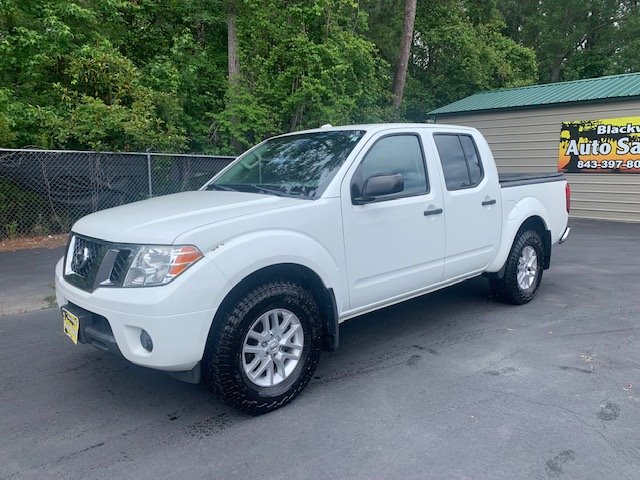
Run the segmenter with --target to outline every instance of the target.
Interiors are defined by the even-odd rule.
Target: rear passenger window
[[[445,134],[435,134],[434,138],[440,158],[445,178],[447,190],[456,190],[474,187],[479,184],[483,177],[483,172],[481,163],[475,143],[470,135]]]

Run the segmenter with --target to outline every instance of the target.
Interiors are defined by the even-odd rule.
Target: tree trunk
[[[237,43],[236,20],[236,12],[234,2],[229,3],[227,22],[228,52],[228,77],[230,85],[235,85],[239,82],[240,66],[237,48],[238,42]]]
[[[550,83],[556,83],[560,81],[560,76],[562,61],[560,60],[561,61],[556,61],[552,64],[550,72]]]
[[[228,4],[227,25],[228,49],[228,85],[229,93],[227,97],[227,108],[232,108],[238,94],[237,88],[240,83],[240,63],[238,53],[238,44],[236,26],[236,12],[234,0],[229,0]],[[243,149],[240,141],[234,134],[230,139],[231,147],[236,154],[241,153]],[[233,124],[237,124],[238,120],[234,115],[229,119]]]
[[[393,107],[397,109],[402,102],[406,80],[408,66],[413,37],[414,26],[416,11],[417,0],[406,0],[405,5],[402,37],[401,42],[401,50],[399,59],[396,68],[393,85],[393,99],[392,103]]]

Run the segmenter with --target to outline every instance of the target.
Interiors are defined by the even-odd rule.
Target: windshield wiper
[[[313,199],[313,197],[299,193],[298,194],[264,186],[255,184],[251,184],[250,186],[255,189],[265,193],[291,198]]]
[[[313,198],[308,196],[300,194],[294,194],[281,190],[257,184],[233,184],[233,186],[216,184],[210,184],[207,188],[208,190],[212,189],[226,191],[251,192],[253,191],[277,196],[293,198],[299,198],[308,199]]]
[[[278,196],[290,197],[291,195],[284,191],[272,188],[261,186],[262,185],[251,184],[249,186],[261,192]]]
[[[230,187],[217,184],[211,184],[207,186],[207,190],[212,190],[212,189],[216,190],[225,191],[238,191],[237,189]]]

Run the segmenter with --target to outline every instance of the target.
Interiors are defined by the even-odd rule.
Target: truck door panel
[[[420,135],[415,132],[403,132],[379,137],[372,140],[371,144],[356,162],[342,186],[342,207],[347,271],[351,309],[356,309],[424,288],[441,281],[444,267],[444,220],[441,189],[430,187],[426,172],[425,159]],[[356,200],[361,193],[365,180],[372,175],[397,174],[402,175],[404,186],[403,191],[359,204]]]

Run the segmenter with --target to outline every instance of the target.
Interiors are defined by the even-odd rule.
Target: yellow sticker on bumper
[[[66,335],[72,340],[75,345],[78,341],[79,321],[78,317],[74,315],[70,312],[63,308],[62,307],[63,326],[63,330]]]

